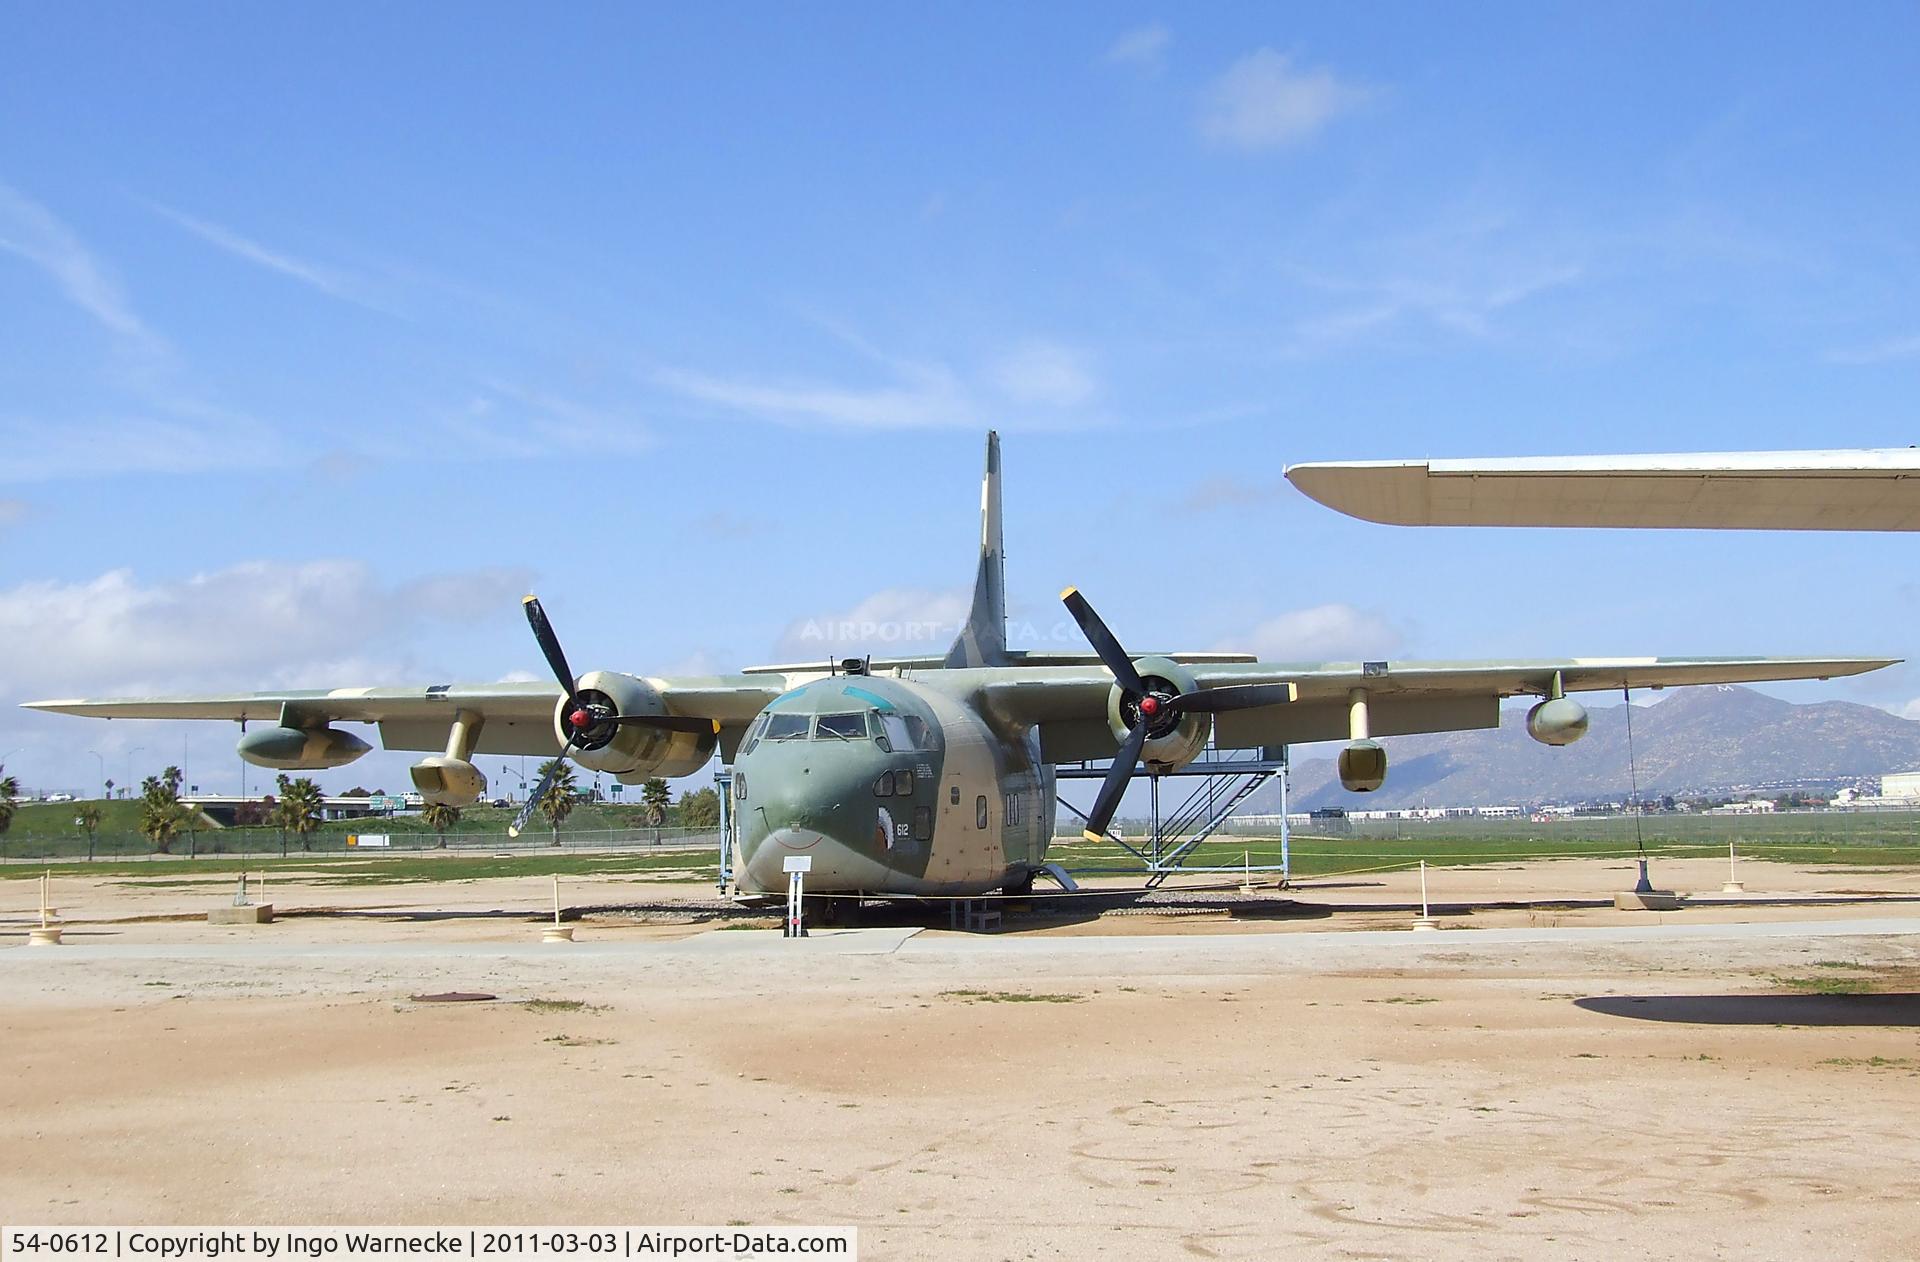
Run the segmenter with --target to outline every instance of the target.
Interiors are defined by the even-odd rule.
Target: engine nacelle
[[[237,744],[237,751],[243,760],[253,765],[276,770],[317,770],[335,768],[354,761],[370,751],[368,743],[353,734],[328,727],[300,728],[275,726],[255,729],[242,735]]]
[[[1565,746],[1577,741],[1588,732],[1590,720],[1588,712],[1578,702],[1563,696],[1542,701],[1534,706],[1527,714],[1525,722],[1527,733],[1536,741],[1551,746]]]
[[[615,724],[608,721],[590,730],[585,741],[575,746],[574,760],[587,768],[622,776],[657,776],[671,778],[693,774],[709,761],[717,744],[717,733],[672,732],[639,724]],[[639,714],[666,715],[669,711],[658,691],[645,680],[621,673],[597,671],[579,677],[575,703],[598,703],[620,716]],[[564,744],[570,734],[565,719],[570,707],[565,697],[557,704],[554,719],[557,738]]]
[[[1141,758],[1154,771],[1175,770],[1190,763],[1203,749],[1211,732],[1211,715],[1189,713],[1160,729],[1156,729],[1143,746]],[[1153,690],[1182,694],[1197,690],[1197,682],[1187,669],[1166,657],[1139,658],[1134,664],[1143,681]],[[1129,699],[1117,683],[1111,690],[1109,702],[1109,723],[1116,740],[1124,743],[1134,723],[1138,722],[1137,698]]]
[[[1353,741],[1341,750],[1338,760],[1338,772],[1342,787],[1351,792],[1371,792],[1380,788],[1385,781],[1387,769],[1387,755],[1384,747],[1369,739]]]
[[[443,755],[432,755],[409,767],[412,782],[426,803],[451,806],[464,806],[480,801],[486,793],[488,779],[472,762]]]

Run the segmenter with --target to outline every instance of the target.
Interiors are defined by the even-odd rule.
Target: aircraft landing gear
[[[847,928],[858,924],[860,917],[861,900],[857,898],[833,897],[822,901],[820,915],[820,924]]]

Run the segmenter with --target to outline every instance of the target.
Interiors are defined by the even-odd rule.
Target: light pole
[[[87,752],[95,756],[98,762],[100,782],[103,784],[103,793],[106,791],[104,787],[106,778],[104,771],[104,758],[98,751],[88,750]]]
[[[127,752],[127,777],[122,788],[129,790],[132,784],[131,773],[131,769],[134,755],[144,750],[144,747],[134,747]]]

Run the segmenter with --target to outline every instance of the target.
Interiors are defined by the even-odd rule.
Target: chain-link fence
[[[1537,842],[1544,853],[1560,846],[1727,846],[1859,846],[1920,847],[1920,810],[1903,807],[1724,813],[1681,812],[1505,818],[1462,815],[1433,818],[1289,817],[1292,835],[1336,842],[1374,839],[1454,841],[1477,840]],[[1232,820],[1224,831],[1235,836],[1275,836],[1279,832],[1277,819]]]
[[[471,854],[597,851],[717,851],[720,837],[716,829],[652,828],[549,830],[535,827],[512,839],[502,831],[383,831],[380,820],[368,820],[363,830],[351,832],[329,827],[303,836],[270,828],[231,828],[184,833],[175,839],[167,855],[156,854],[152,842],[138,833],[102,830],[90,840],[84,834],[43,836],[14,832],[0,834],[0,862],[24,862],[150,859],[183,859],[199,857],[265,857],[315,855],[351,855],[375,858],[383,854],[449,852]]]

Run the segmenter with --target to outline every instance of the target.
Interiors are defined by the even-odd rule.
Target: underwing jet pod
[[[1029,888],[1054,835],[1057,765],[1112,760],[1087,821],[1088,836],[1104,836],[1132,777],[1181,769],[1209,745],[1229,750],[1346,739],[1340,777],[1354,791],[1377,789],[1387,775],[1382,736],[1497,727],[1503,697],[1538,696],[1527,730],[1547,745],[1567,744],[1585,732],[1586,716],[1569,692],[1844,676],[1892,665],[1890,658],[1636,657],[1485,661],[1263,662],[1246,653],[1130,651],[1075,587],[1061,598],[1088,643],[1085,651],[1024,651],[1006,645],[999,437],[989,433],[975,592],[967,619],[945,655],[762,666],[717,676],[654,676],[599,670],[576,675],[540,602],[529,596],[523,608],[554,682],[359,688],[199,697],[82,699],[30,702],[30,709],[107,718],[208,719],[272,724],[242,737],[243,758],[286,769],[337,767],[368,747],[335,724],[374,724],[385,749],[424,751],[413,778],[429,802],[470,803],[485,793],[476,755],[531,755],[572,760],[628,783],[695,773],[716,755],[730,766],[740,888],[754,894],[784,890],[786,858],[811,856],[808,891],[827,895],[965,895]]]

